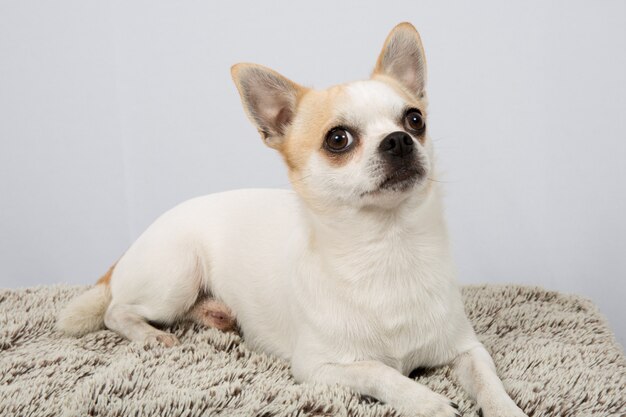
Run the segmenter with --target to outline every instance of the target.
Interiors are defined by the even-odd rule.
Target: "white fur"
[[[101,285],[97,285],[72,300],[68,304],[59,314],[56,325],[57,329],[69,335],[76,336],[81,336],[104,328],[104,316],[111,300],[110,290],[108,286]]]
[[[335,167],[321,152],[313,152],[303,164],[300,188],[306,189],[306,198],[286,190],[239,190],[192,199],[165,213],[136,241],[115,266],[110,283],[111,301],[104,319],[106,325],[133,340],[157,340],[170,346],[178,342],[172,336],[151,326],[147,321],[170,323],[187,314],[200,293],[210,293],[225,303],[235,314],[248,345],[291,361],[293,375],[300,381],[345,384],[363,394],[372,395],[413,416],[453,416],[455,411],[446,398],[405,377],[412,369],[452,363],[459,380],[484,408],[485,416],[524,416],[505,393],[489,355],[478,341],[464,311],[447,238],[440,193],[434,175],[432,142],[426,137],[412,144],[427,174],[405,191],[378,189],[386,175],[378,146],[387,134],[403,129],[401,116],[409,104],[391,85],[377,79],[347,84],[334,102],[333,117],[359,129],[359,153],[344,164]],[[296,113],[289,134],[296,138],[308,128],[307,114]],[[403,42],[413,36],[403,25]],[[69,310],[86,301],[78,300]],[[256,73],[266,71],[255,66]]]

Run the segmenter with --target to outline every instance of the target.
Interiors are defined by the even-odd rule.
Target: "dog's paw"
[[[398,411],[400,411],[403,416],[410,417],[463,417],[459,410],[458,406],[447,398],[434,392],[427,390],[426,392],[422,392],[418,395],[406,401],[396,407]]]
[[[164,346],[169,348],[181,344],[177,337],[170,333],[164,332],[160,332],[158,333],[151,334],[145,337],[145,342],[151,344],[156,343]]]
[[[528,417],[512,400],[510,401],[504,401],[500,403],[493,404],[486,404],[480,407],[478,411],[478,417]]]

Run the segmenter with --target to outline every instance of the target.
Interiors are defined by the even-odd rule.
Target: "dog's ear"
[[[280,148],[287,128],[294,117],[298,100],[306,93],[306,88],[302,87],[270,69],[256,64],[241,63],[234,65],[231,69],[231,73],[241,97],[242,102],[248,116],[260,132],[265,143],[272,148]]]
[[[426,63],[425,56],[421,40],[419,34],[412,24],[405,22],[395,26],[386,39],[385,43],[377,61],[373,74],[374,75],[382,74],[393,78],[396,80],[410,92],[419,98],[424,94],[426,79]]]

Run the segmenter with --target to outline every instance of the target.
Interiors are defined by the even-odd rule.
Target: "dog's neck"
[[[338,207],[331,210],[315,211],[305,206],[303,210],[309,226],[309,249],[324,258],[326,262],[342,269],[352,266],[387,264],[397,257],[399,267],[419,263],[414,258],[420,256],[419,248],[436,246],[447,252],[448,245],[446,228],[442,213],[442,204],[439,190],[434,186],[420,203],[410,198],[402,204],[393,209]]]
[[[409,197],[396,207],[392,208],[339,206],[322,210],[314,210],[305,205],[306,217],[313,233],[325,242],[329,242],[335,240],[351,242],[355,241],[383,239],[400,230],[407,231],[416,236],[441,232],[444,225],[442,213],[442,204],[439,189],[434,184],[425,197],[417,198]]]

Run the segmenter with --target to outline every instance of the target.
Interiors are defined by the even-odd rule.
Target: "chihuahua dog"
[[[66,333],[77,336],[106,327],[133,341],[152,341],[169,346],[179,343],[174,335],[154,327],[151,323],[170,324],[186,317],[222,329],[232,328],[235,318],[249,346],[289,360],[296,381],[346,385],[357,392],[386,402],[406,416],[454,417],[459,411],[452,401],[407,377],[416,367],[434,367],[449,364],[461,385],[476,400],[485,417],[525,417],[505,391],[489,354],[478,340],[465,312],[449,248],[438,183],[434,181],[435,161],[427,127],[426,62],[419,34],[411,24],[403,23],[394,28],[384,43],[371,78],[318,91],[300,86],[272,70],[255,64],[236,64],[231,71],[246,112],[268,146],[277,150],[285,161],[294,191],[253,189],[214,194],[189,200],[162,215],[144,232],[96,286],[74,299],[60,314],[57,327]]]

